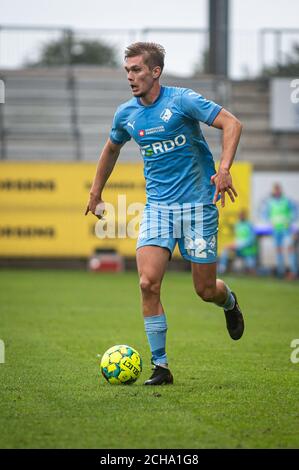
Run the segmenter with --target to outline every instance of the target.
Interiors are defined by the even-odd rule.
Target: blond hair
[[[128,46],[125,51],[125,59],[136,56],[143,55],[144,59],[144,63],[151,69],[157,66],[161,67],[161,73],[164,67],[165,50],[163,46],[159,44],[152,42],[137,42]]]

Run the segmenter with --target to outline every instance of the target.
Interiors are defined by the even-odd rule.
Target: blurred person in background
[[[253,225],[247,216],[247,212],[244,208],[239,214],[239,218],[234,227],[234,237],[235,239],[233,243],[226,246],[222,252],[219,259],[218,272],[222,274],[226,272],[230,261],[236,258],[240,258],[243,262],[246,272],[252,274],[256,274],[257,245],[255,230]]]
[[[262,205],[262,215],[265,220],[271,224],[276,253],[276,271],[278,276],[284,278],[285,274],[287,279],[296,279],[298,275],[298,271],[296,251],[296,242],[295,235],[292,231],[292,223],[297,219],[297,207],[295,203],[283,194],[282,188],[279,183],[274,183],[271,194]],[[284,248],[286,248],[288,256],[289,271],[286,276],[286,272],[284,254]]]

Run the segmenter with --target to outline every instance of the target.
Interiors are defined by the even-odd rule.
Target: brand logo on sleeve
[[[135,129],[134,130],[135,121],[132,122],[134,123],[129,122],[127,123],[128,127],[131,127],[134,131]]]

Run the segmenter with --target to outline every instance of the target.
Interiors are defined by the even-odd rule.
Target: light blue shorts
[[[273,236],[276,248],[277,247],[278,248],[287,247],[287,248],[292,246],[292,234],[290,229],[283,229],[285,230],[277,231],[273,230]]]
[[[144,246],[157,246],[168,249],[171,257],[177,242],[181,254],[183,258],[195,263],[213,263],[217,261],[218,208],[213,204],[186,203],[184,204],[174,204],[169,206],[157,204],[146,204],[144,210],[142,220],[140,224],[139,234],[137,242],[137,249]]]

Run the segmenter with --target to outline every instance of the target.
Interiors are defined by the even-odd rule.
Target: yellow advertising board
[[[116,208],[116,221],[115,238],[103,239],[98,238],[95,233],[96,218],[91,214],[84,216],[89,193],[96,167],[96,163],[14,163],[9,162],[0,164],[0,256],[45,256],[88,257],[95,248],[114,248],[124,255],[134,255],[135,251],[136,239],[127,238],[125,223],[126,209],[133,203],[138,202],[144,204],[145,198],[143,171],[142,164],[126,164],[118,163],[106,186],[103,196],[105,200]],[[128,224],[135,217],[135,213],[126,215]]]
[[[56,163],[30,162],[26,163],[6,162],[0,164],[0,201],[1,207],[9,207],[16,210],[47,209],[52,210],[77,207],[82,209],[86,203],[96,168],[96,163]],[[117,163],[112,175],[108,182],[105,190],[109,195],[109,199],[114,203],[117,199],[118,194],[126,194],[129,203],[136,200],[136,196],[144,202],[144,181],[142,164]]]
[[[217,204],[219,211],[219,225],[218,242],[219,252],[221,252],[223,246],[233,241],[234,226],[238,218],[240,211],[244,209],[248,211],[248,216],[250,216],[251,185],[252,164],[245,162],[236,162],[232,167],[231,172],[233,184],[238,194],[238,196],[233,204],[227,193],[225,196],[225,207],[222,209],[220,201]]]
[[[103,196],[106,203],[111,205],[104,222],[100,222],[91,214],[84,216],[89,192],[97,163],[26,163],[6,162],[0,164],[0,256],[11,257],[88,257],[95,248],[113,248],[125,256],[134,256],[139,222],[145,200],[145,186],[142,164],[117,163],[104,191]],[[220,246],[232,238],[232,228],[240,208],[249,208],[251,167],[245,163],[235,163],[232,174],[239,197],[234,205],[227,200],[227,207],[220,210],[220,223],[219,238]],[[128,233],[133,233],[135,237],[127,237]],[[113,211],[115,216],[115,225],[112,219]],[[109,238],[103,236],[109,234]]]

